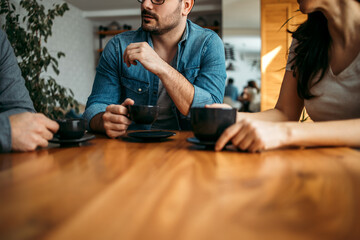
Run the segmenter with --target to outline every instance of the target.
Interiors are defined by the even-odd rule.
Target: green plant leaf
[[[50,64],[56,75],[59,75],[58,60],[66,55],[62,52],[57,53],[55,58],[50,54],[44,44],[52,33],[52,28],[55,18],[62,17],[69,8],[66,3],[54,5],[51,9],[46,10],[41,0],[21,0],[19,10],[17,10],[15,5],[9,0],[0,0],[0,15],[4,17],[5,21],[0,26],[5,30],[18,60],[25,83],[36,110],[51,118],[55,119],[63,116],[70,106],[78,110],[79,103],[73,97],[73,92],[57,84],[56,80],[51,76],[47,79],[41,78],[42,73],[46,72]],[[21,20],[22,24],[20,24],[20,18],[19,11],[23,13]]]

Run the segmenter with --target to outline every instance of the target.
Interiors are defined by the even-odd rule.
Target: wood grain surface
[[[360,152],[347,148],[286,149],[255,154],[232,151],[215,152],[186,142],[186,138],[192,136],[192,132],[177,132],[177,135],[164,142],[144,143],[127,138],[112,140],[101,136],[80,147],[60,148],[56,145],[30,153],[0,154],[0,239],[185,239],[356,239],[360,239]]]

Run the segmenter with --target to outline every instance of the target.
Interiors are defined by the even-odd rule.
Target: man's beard
[[[180,21],[180,18],[181,4],[179,4],[179,7],[172,13],[165,17],[164,21],[163,19],[164,23],[168,23],[170,24],[161,27],[156,24],[152,26],[147,26],[149,25],[144,24],[143,16],[146,15],[153,17],[153,21],[159,22],[159,17],[155,14],[148,11],[144,9],[142,12],[142,29],[145,31],[150,33],[154,35],[161,35],[166,33],[170,31],[179,25]]]

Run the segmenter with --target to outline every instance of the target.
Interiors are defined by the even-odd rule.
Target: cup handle
[[[127,111],[128,111],[127,116],[129,119],[133,121],[130,116],[130,105],[126,105]]]

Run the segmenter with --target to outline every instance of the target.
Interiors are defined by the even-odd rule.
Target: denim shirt
[[[150,33],[146,32],[140,28],[136,31],[130,31],[117,35],[109,41],[104,50],[100,59],[95,78],[91,95],[89,97],[83,117],[86,118],[89,124],[94,116],[105,111],[107,106],[111,104],[120,104],[127,98],[133,99],[137,105],[156,105],[158,96],[159,77],[144,68],[140,63],[127,67],[123,60],[123,55],[125,50],[130,43],[139,42],[147,42],[152,48],[153,46]],[[202,28],[188,20],[187,23],[184,36],[178,44],[178,51],[176,69],[194,86],[195,92],[191,107],[202,107],[208,104],[223,102],[226,76],[224,47],[222,41],[216,33],[211,30]],[[177,109],[173,103],[173,109],[177,118],[179,129],[184,130],[190,129],[189,116],[183,116]],[[128,129],[150,129],[151,125],[146,127],[133,124]]]

